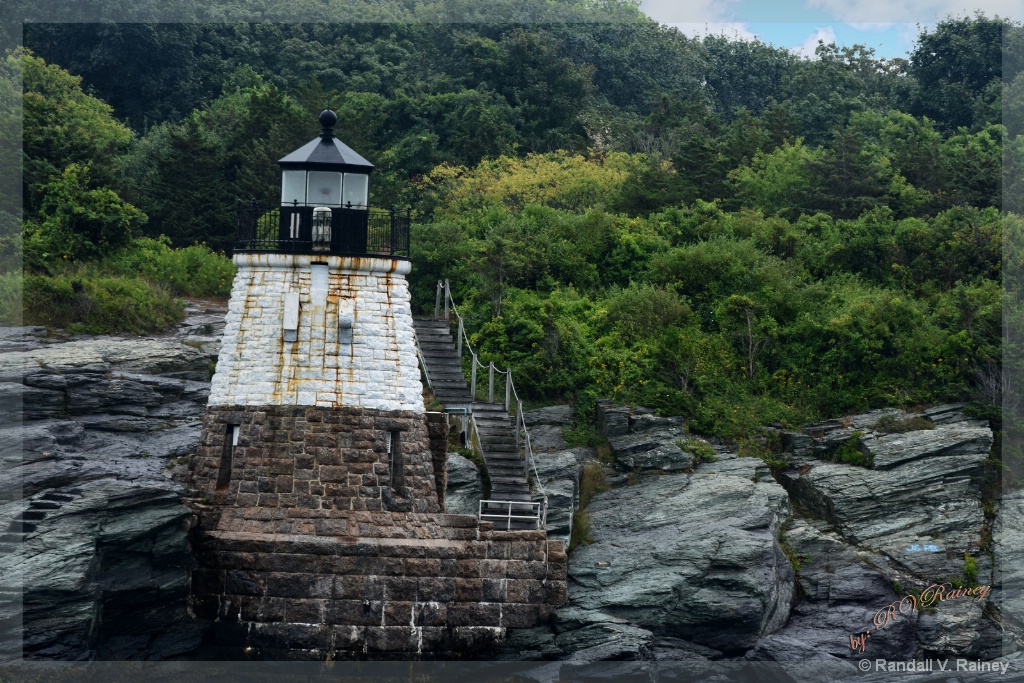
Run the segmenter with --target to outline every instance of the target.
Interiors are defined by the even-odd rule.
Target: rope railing
[[[479,359],[468,338],[463,319],[451,295],[449,280],[438,281],[435,299],[435,319],[444,320],[450,323],[453,314],[457,322],[456,345],[459,358],[463,359],[463,350],[468,349],[470,356],[470,389],[472,401],[477,401],[477,369],[487,370],[488,376],[487,394],[489,403],[494,403],[495,375],[504,375],[505,387],[505,409],[510,415],[514,398],[516,426],[515,430],[517,451],[524,451],[524,477],[528,480],[531,469],[537,486],[543,498],[544,504],[541,511],[542,527],[546,512],[548,498],[536,468],[530,437],[525,422],[522,400],[518,396],[512,377],[511,368],[503,370],[496,368],[492,360],[485,366]]]

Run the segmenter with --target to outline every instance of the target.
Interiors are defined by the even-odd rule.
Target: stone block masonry
[[[447,426],[439,414],[350,407],[283,406],[210,406],[205,417],[200,447],[192,463],[193,541],[198,562],[192,574],[191,605],[195,616],[216,622],[213,645],[230,657],[256,656],[271,659],[462,657],[486,654],[488,646],[504,638],[507,629],[534,627],[567,599],[566,557],[562,541],[548,541],[545,531],[496,531],[473,516],[443,514],[439,491],[443,491]]]
[[[408,262],[381,258],[240,253],[233,256],[237,269],[225,324],[224,339],[210,393],[209,405],[313,405],[323,407],[356,406],[388,410],[424,410],[407,284]],[[298,297],[297,328],[286,335],[288,297]]]
[[[447,445],[447,430],[435,428],[432,437],[428,413],[350,408],[325,409],[306,406],[210,406],[205,414],[200,445],[193,461],[192,483],[197,496],[219,506],[305,509],[440,512],[433,453]]]
[[[220,518],[218,530],[197,533],[198,550],[205,563],[192,574],[192,610],[197,617],[217,621],[221,647],[271,659],[407,658],[486,655],[489,647],[505,637],[506,629],[532,627],[549,618],[553,608],[566,602],[566,556],[561,541],[547,541],[544,531],[492,531],[470,516],[326,511],[311,518],[293,517],[296,511],[276,510],[264,520],[231,513]]]

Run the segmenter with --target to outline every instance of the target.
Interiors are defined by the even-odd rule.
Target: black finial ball
[[[326,129],[332,128],[337,123],[338,117],[336,113],[329,109],[327,109],[319,114],[319,123]]]

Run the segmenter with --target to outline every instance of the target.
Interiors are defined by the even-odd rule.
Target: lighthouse
[[[240,208],[238,238],[233,259],[238,269],[232,290],[222,349],[211,387],[210,405],[236,406],[263,405],[341,407],[424,411],[406,278],[409,271],[409,215],[369,207],[369,179],[374,166],[333,135],[337,116],[329,109],[321,114],[322,135],[281,159],[281,203],[271,211],[257,205]]]
[[[369,198],[373,165],[336,137],[337,115],[329,110],[320,113],[321,135],[280,159],[281,199],[239,206],[234,257],[236,269],[222,342],[186,500],[195,515],[191,538],[196,555],[189,600],[195,617],[218,625],[208,631],[211,646],[225,650],[217,656],[276,659],[393,656],[405,658],[475,652],[503,638],[507,629],[537,625],[566,599],[566,557],[561,542],[548,542],[545,531],[500,531],[474,516],[444,514],[448,428],[445,414],[425,411],[406,276],[410,271],[410,213],[373,207]]]

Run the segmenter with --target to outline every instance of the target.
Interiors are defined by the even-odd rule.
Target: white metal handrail
[[[472,415],[472,405],[476,398],[477,367],[488,370],[488,403],[494,403],[494,377],[495,373],[505,375],[505,410],[509,413],[514,397],[516,408],[516,437],[517,451],[521,448],[524,452],[524,475],[529,480],[529,472],[532,468],[534,479],[543,499],[541,518],[545,518],[548,498],[536,468],[529,433],[526,427],[522,404],[515,389],[510,368],[503,370],[497,369],[492,361],[486,366],[481,363],[472,347],[465,329],[464,320],[460,314],[451,295],[449,280],[438,281],[435,299],[435,319],[441,319],[450,322],[453,312],[457,321],[457,353],[461,361],[464,343],[471,356],[471,373],[470,390],[471,394],[470,413]]]
[[[536,528],[541,529],[545,528],[545,505],[540,502],[528,502],[496,500],[480,500],[478,517],[482,520],[490,521],[505,520],[506,530],[511,530],[511,524],[512,520],[532,522],[536,523]],[[484,512],[485,505],[492,506],[488,509],[493,510],[493,506],[506,506],[506,511],[499,513],[491,511]]]

